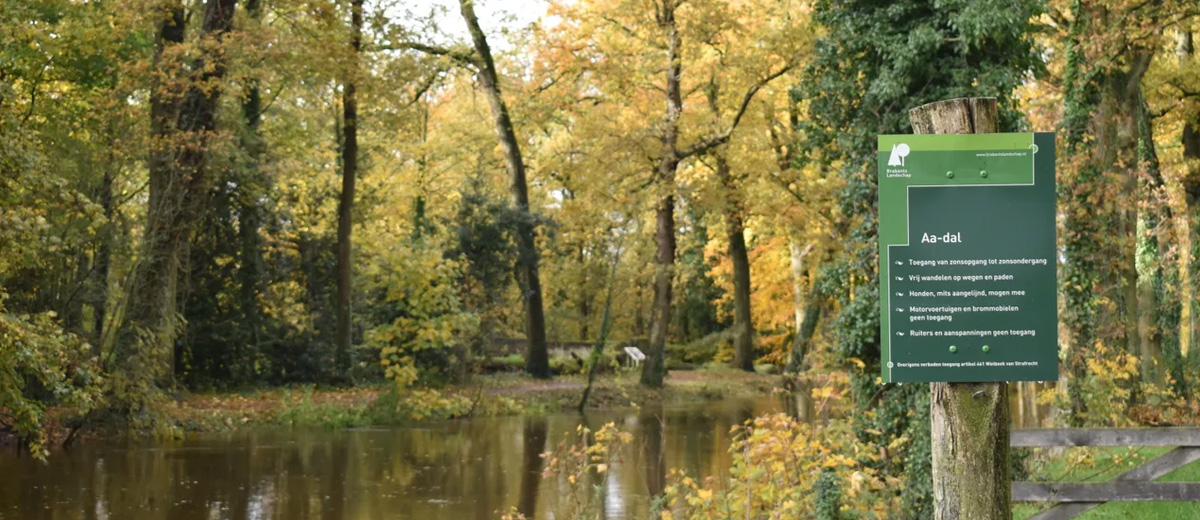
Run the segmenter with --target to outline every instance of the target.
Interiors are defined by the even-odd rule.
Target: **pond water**
[[[499,513],[515,506],[532,519],[563,520],[574,499],[563,494],[559,482],[542,479],[542,454],[584,425],[596,429],[611,421],[634,437],[621,462],[604,475],[596,499],[606,520],[647,519],[651,497],[663,489],[668,469],[678,468],[697,478],[722,474],[729,468],[730,427],[762,413],[785,411],[808,423],[827,414],[802,391],[795,394],[674,406],[523,417],[478,418],[393,428],[337,430],[272,428],[218,435],[196,435],[183,440],[148,444],[93,442],[53,455],[45,464],[9,451],[0,451],[0,520],[175,520],[276,519],[297,520],[434,519],[471,520],[498,519]],[[1051,385],[1024,383],[1012,386],[1011,404],[1015,428],[1043,426],[1050,411],[1033,397]]]
[[[0,453],[0,520],[99,520],[108,519],[169,520],[272,519],[425,519],[478,520],[499,518],[497,512],[517,507],[531,518],[552,519],[570,506],[555,482],[541,478],[542,453],[584,424],[595,429],[611,421],[635,436],[623,462],[607,473],[597,495],[607,520],[646,519],[651,495],[662,490],[668,468],[679,468],[695,476],[719,475],[729,467],[730,427],[756,415],[788,408],[803,415],[811,413],[783,396],[766,398],[663,407],[531,417],[479,418],[395,428],[339,430],[267,429],[220,435],[200,435],[173,442],[149,444],[86,443],[41,463],[10,452]]]

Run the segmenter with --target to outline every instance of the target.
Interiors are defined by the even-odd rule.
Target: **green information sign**
[[[880,135],[878,141],[882,377],[885,382],[923,382],[1044,381],[1058,378],[1054,134]]]

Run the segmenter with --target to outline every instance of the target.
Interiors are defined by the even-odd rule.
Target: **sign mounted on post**
[[[1045,133],[1010,134],[879,135],[878,144],[882,379],[886,382],[1046,381],[1058,378],[1054,134]]]

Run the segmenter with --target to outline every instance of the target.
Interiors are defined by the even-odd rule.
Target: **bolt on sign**
[[[878,139],[882,380],[888,382],[1054,381],[1058,377],[1055,193],[1055,138],[1053,133],[881,135]]]

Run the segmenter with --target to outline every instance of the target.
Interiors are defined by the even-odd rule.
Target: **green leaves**
[[[364,349],[378,349],[385,376],[393,381],[398,388],[407,388],[417,383],[432,384],[446,383],[457,376],[466,357],[466,344],[476,335],[479,321],[475,315],[463,310],[458,294],[457,279],[459,268],[457,263],[443,258],[440,252],[425,245],[422,240],[411,246],[399,246],[375,258],[365,271],[371,294],[381,297],[375,313],[382,322],[374,326],[364,334]]]
[[[803,126],[812,146],[844,161],[840,174],[845,183],[840,196],[841,214],[838,235],[847,242],[842,256],[824,270],[822,291],[836,298],[840,308],[832,327],[834,349],[845,364],[857,359],[866,366],[852,371],[854,394],[859,410],[874,409],[877,413],[861,415],[855,423],[860,436],[882,444],[915,431],[928,438],[927,418],[909,416],[910,409],[921,409],[921,392],[910,388],[880,387],[875,380],[879,370],[877,265],[876,191],[874,147],[877,133],[910,133],[908,109],[928,102],[964,96],[994,96],[1000,99],[1003,129],[1014,130],[1018,121],[1013,92],[1031,72],[1042,69],[1030,42],[1031,16],[1041,8],[1037,1],[987,1],[945,0],[936,2],[855,0],[849,1],[820,0],[816,5],[815,17],[829,29],[817,42],[815,59],[806,72],[811,79],[801,88],[813,118]],[[924,482],[922,460],[928,460],[928,444],[918,435],[910,435],[917,441],[907,461],[894,462],[916,483]],[[931,490],[919,484],[908,487],[904,495],[905,511],[918,517],[931,501]]]
[[[55,322],[55,314],[50,312],[32,315],[17,315],[8,313],[4,306],[4,294],[0,292],[0,432],[7,430],[16,435],[32,455],[41,458],[48,456],[47,407],[52,405],[64,407],[75,413],[86,413],[98,401],[100,386],[99,371],[89,345],[73,335],[64,332]]]

